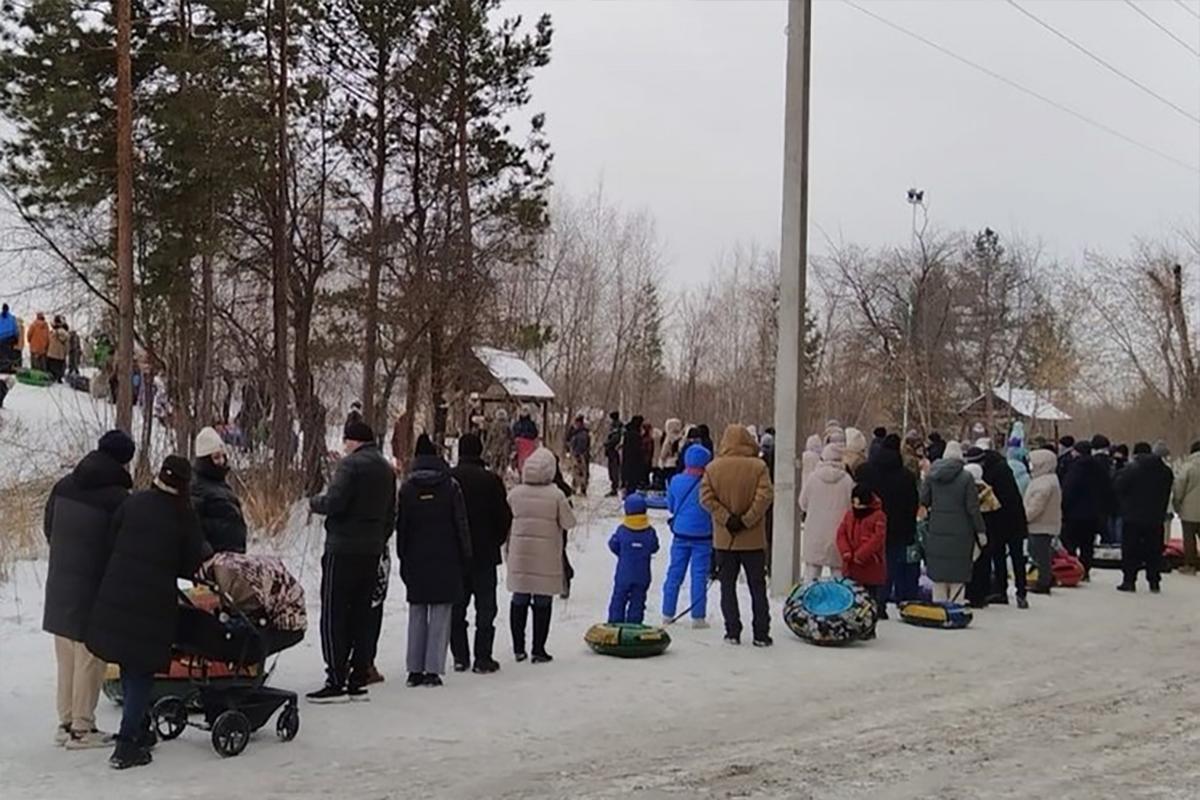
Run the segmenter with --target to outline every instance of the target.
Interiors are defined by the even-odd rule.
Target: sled
[[[788,597],[783,612],[784,623],[796,636],[812,644],[824,646],[838,646],[873,638],[875,633],[876,609],[866,589],[852,580],[842,578],[821,580],[796,586]]]
[[[670,636],[663,628],[629,623],[602,623],[591,626],[585,636],[585,641],[595,653],[622,658],[643,658],[661,655],[667,650],[671,642]]]
[[[668,508],[667,498],[665,494],[660,492],[649,491],[644,493],[644,497],[646,502],[647,508],[652,509],[664,510]]]
[[[952,602],[922,601],[913,601],[899,604],[900,619],[908,624],[921,627],[948,629],[962,629],[967,627],[973,622],[973,612],[965,606]]]
[[[1054,586],[1069,588],[1077,587],[1082,581],[1085,571],[1081,561],[1077,558],[1064,551],[1059,551],[1052,556],[1051,565]],[[1027,582],[1036,583],[1039,576],[1038,569],[1032,565],[1027,572]]]
[[[1111,545],[1099,545],[1095,548],[1093,558],[1093,568],[1106,569],[1120,569],[1122,565],[1122,548],[1120,544],[1115,544]]]
[[[15,374],[16,380],[20,383],[31,386],[40,387],[49,387],[54,381],[50,373],[39,370],[31,369],[19,369]]]
[[[91,385],[91,381],[83,375],[76,374],[65,376],[64,380],[66,384],[76,391],[90,393]]]

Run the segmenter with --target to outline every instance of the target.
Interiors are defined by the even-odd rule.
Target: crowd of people
[[[55,315],[52,321],[48,321],[44,312],[37,312],[33,321],[27,325],[24,320],[13,314],[6,303],[0,306],[0,373],[14,373],[25,365],[24,351],[28,348],[30,368],[49,374],[54,382],[62,382],[67,375],[78,375],[82,357],[82,343],[77,331],[70,328],[63,316]]]

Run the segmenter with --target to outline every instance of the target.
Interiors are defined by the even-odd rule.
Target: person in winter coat
[[[947,447],[947,443],[939,432],[935,431],[929,434],[926,450],[926,457],[930,464],[943,458]]]
[[[467,509],[461,489],[428,436],[422,434],[418,439],[410,473],[399,491],[396,525],[396,549],[409,606],[407,649],[408,686],[442,686],[454,604],[462,602],[464,591],[463,576],[467,573],[472,553]]]
[[[859,485],[867,487],[879,500],[887,521],[886,549],[887,583],[881,610],[886,618],[886,600],[891,599],[898,603],[917,599],[920,567],[919,560],[912,551],[916,536],[916,517],[918,505],[918,476],[909,470],[901,454],[901,443],[898,434],[889,434],[885,438],[881,448],[859,471]]]
[[[201,430],[196,439],[191,488],[191,499],[206,540],[214,552],[227,552],[246,553],[247,527],[240,502],[227,481],[230,468],[224,442],[215,429],[207,427]]]
[[[393,426],[391,442],[391,448],[396,470],[398,475],[406,475],[411,461],[414,447],[412,441],[413,429],[409,415],[407,411],[400,413]]]
[[[1038,572],[1037,584],[1028,591],[1045,596],[1050,594],[1053,578],[1051,566],[1053,537],[1059,535],[1062,525],[1062,494],[1057,472],[1058,458],[1051,450],[1039,449],[1030,454],[1031,479],[1023,498],[1023,506],[1029,534],[1029,551]]]
[[[1026,462],[1028,455],[1023,447],[1019,445],[1014,445],[1010,442],[1007,452],[1007,464],[1012,473],[1021,497],[1023,497],[1031,480],[1031,475]]]
[[[976,592],[969,592],[973,600],[982,600],[987,603],[1008,604],[1008,563],[1011,559],[1018,608],[1027,609],[1027,571],[1024,546],[1027,535],[1027,523],[1023,506],[1023,495],[1005,457],[995,451],[971,448],[966,455],[966,461],[982,466],[982,480],[993,489],[1000,507],[994,511],[983,513],[988,541],[986,552],[989,569],[985,567]]]
[[[380,567],[396,520],[396,474],[376,444],[374,432],[365,422],[349,423],[343,430],[344,455],[325,493],[310,499],[310,512],[325,516],[326,541],[322,558],[321,615],[322,652],[326,663],[326,683],[322,688],[306,695],[310,702],[327,703],[366,698],[370,670],[375,659],[381,617],[371,604],[378,588]]]
[[[110,532],[110,553],[88,622],[86,646],[98,659],[119,665],[123,692],[122,720],[110,764],[117,770],[151,763],[149,747],[153,742],[148,717],[154,674],[168,669],[177,623],[177,578],[191,578],[200,567],[206,550],[198,521],[187,498],[191,467],[185,458],[173,455],[166,457],[151,489],[132,494],[114,513]]]
[[[773,499],[773,490],[766,464],[759,458],[756,443],[744,427],[732,423],[724,431],[718,456],[707,467],[701,483],[701,504],[711,513],[714,524],[714,549],[716,553],[718,578],[721,584],[721,603],[727,643],[740,645],[742,628],[737,596],[738,573],[744,570],[751,596],[753,643],[760,648],[774,644],[769,634],[770,616],[766,589],[765,518]]]
[[[868,461],[879,452],[883,445],[884,440],[887,436],[888,432],[886,428],[881,426],[874,429],[873,436],[868,448],[867,459]]]
[[[571,458],[572,474],[572,484],[574,492],[582,497],[587,495],[591,455],[591,434],[582,415],[578,415],[566,438],[567,451]]]
[[[82,359],[82,342],[76,330],[70,330],[69,334],[67,358],[67,374],[71,376],[76,376],[80,374],[79,371]]]
[[[1068,551],[1079,558],[1085,569],[1085,581],[1089,580],[1096,538],[1105,526],[1105,522],[1114,507],[1111,482],[1106,463],[1102,463],[1092,456],[1092,442],[1082,441],[1075,444],[1075,457],[1070,461],[1066,476],[1062,483],[1064,528],[1062,534],[1063,544]]]
[[[603,446],[610,484],[610,490],[607,497],[616,497],[619,493],[622,484],[621,479],[621,454],[624,431],[619,412],[613,410],[609,415],[608,430],[606,434]]]
[[[10,311],[9,306],[5,303],[0,308],[0,372],[15,372],[21,365],[22,359],[20,349],[20,330],[17,319]]]
[[[57,702],[58,724],[55,742],[72,750],[111,745],[110,736],[97,730],[95,712],[106,664],[91,654],[85,645],[89,616],[102,581],[109,552],[109,533],[116,510],[128,496],[132,485],[127,466],[134,456],[134,441],[122,431],[114,430],[102,436],[96,449],[84,457],[69,474],[54,485],[45,507],[43,530],[49,546],[49,564],[45,587],[43,630],[54,635],[57,670]]]
[[[706,602],[712,555],[713,526],[711,514],[701,505],[700,488],[705,468],[711,462],[711,453],[699,444],[687,448],[684,454],[685,471],[672,478],[668,486],[667,499],[670,526],[673,534],[669,563],[663,589],[662,611],[665,623],[676,616],[679,592],[690,568],[690,586],[691,616],[693,628],[702,629],[708,627]]]
[[[1180,571],[1183,574],[1194,575],[1200,567],[1200,500],[1200,441],[1196,441],[1191,446],[1189,455],[1184,462],[1174,480],[1173,493],[1173,508],[1181,519],[1184,551],[1184,564]]]
[[[928,511],[928,527],[924,544],[926,571],[934,586],[933,600],[938,601],[958,600],[963,587],[972,577],[975,546],[986,537],[986,527],[979,508],[979,496],[973,478],[966,472],[961,447],[957,442],[948,442],[942,458],[934,462],[920,488],[920,502]]]
[[[866,588],[874,601],[878,618],[886,618],[888,574],[885,558],[887,529],[887,519],[880,500],[867,485],[859,484],[853,490],[850,507],[845,513],[838,527],[836,538],[836,544],[842,559],[842,571],[845,576]]]
[[[508,501],[514,515],[507,551],[507,586],[513,594],[510,610],[510,620],[515,658],[520,663],[530,658],[526,648],[526,629],[532,605],[533,626],[532,649],[533,663],[548,663],[554,659],[545,651],[551,622],[553,596],[563,590],[565,580],[562,553],[562,531],[574,528],[576,521],[569,502],[554,484],[556,465],[555,455],[545,448],[540,448],[529,457],[522,473],[522,483],[509,491]]]
[[[30,325],[26,335],[31,357],[31,366],[34,370],[48,371],[47,355],[50,343],[51,334],[50,327],[45,318],[44,313],[38,311],[35,321]]]
[[[1133,463],[1118,474],[1114,484],[1123,523],[1122,558],[1123,580],[1117,590],[1135,593],[1138,571],[1144,567],[1151,593],[1160,592],[1163,540],[1163,522],[1169,510],[1174,479],[1171,469],[1161,457],[1155,456],[1149,443],[1140,442],[1135,445]]]
[[[805,515],[801,543],[802,579],[810,582],[819,579],[826,567],[835,577],[841,577],[842,559],[836,540],[838,527],[850,506],[854,481],[846,471],[840,446],[831,444],[825,446],[820,464],[808,480],[803,482],[798,501],[800,509]]]
[[[802,482],[806,482],[810,476],[814,473],[820,463],[823,446],[821,437],[816,435],[810,435],[806,441],[805,449],[801,456],[801,468]]]
[[[486,456],[490,469],[503,478],[511,465],[514,452],[514,440],[507,413],[504,409],[497,409],[492,422],[489,426],[485,439],[486,449]]]
[[[901,452],[904,467],[919,481],[927,464],[925,457],[925,449],[920,434],[914,430],[908,432],[902,445]]]
[[[666,486],[679,470],[681,462],[680,458],[684,441],[683,422],[678,419],[672,418],[665,421],[662,445],[659,449],[658,458],[658,465],[661,471],[663,485]]]
[[[70,338],[70,331],[61,316],[56,316],[53,322],[47,347],[46,356],[47,371],[51,374],[55,382],[61,382],[66,372],[66,362]]]
[[[624,429],[621,455],[622,487],[626,494],[637,492],[646,487],[648,480],[648,465],[643,444],[643,417],[634,415]]]
[[[345,425],[350,425],[364,422],[363,407],[361,401],[353,401],[351,405],[345,421]]]
[[[625,498],[624,505],[625,517],[608,542],[609,549],[617,558],[612,597],[610,601],[607,621],[611,624],[619,623],[642,624],[644,620],[646,600],[651,581],[651,563],[653,555],[660,549],[657,533],[648,520],[645,497],[636,493]]]
[[[517,420],[513,425],[512,431],[514,439],[523,439],[531,441],[536,441],[539,436],[538,428],[536,423],[532,418],[532,410],[526,407],[523,407]]]
[[[1075,448],[1076,440],[1072,435],[1062,436],[1059,442],[1059,451],[1057,472],[1061,483],[1065,481],[1067,473],[1071,464],[1079,454]]]
[[[497,568],[502,561],[501,550],[507,542],[512,524],[512,516],[503,479],[487,469],[482,457],[482,442],[475,434],[466,434],[459,440],[459,463],[450,473],[463,493],[471,537],[471,561],[465,572],[464,597],[454,606],[450,644],[456,671],[463,671],[469,667],[477,674],[490,674],[499,670],[500,665],[493,657],[495,630],[494,623],[497,612]],[[467,610],[473,597],[475,608],[474,662],[472,667],[471,648],[468,639]]]
[[[846,442],[843,454],[843,460],[845,468],[851,477],[855,477],[860,466],[866,462],[867,458],[868,443],[863,433],[854,427],[845,429]]]

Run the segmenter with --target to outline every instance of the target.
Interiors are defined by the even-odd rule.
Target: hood
[[[106,453],[97,450],[89,453],[78,463],[72,472],[76,482],[81,489],[97,489],[116,486],[128,489],[132,489],[132,478],[128,471],[113,458]]]
[[[712,456],[711,452],[701,445],[697,443],[690,446],[684,451],[684,464],[686,468],[702,468],[708,465],[712,461]]]
[[[722,437],[718,453],[722,457],[734,456],[753,457],[758,457],[758,445],[748,430],[743,426],[736,424],[730,424],[725,430]]]
[[[822,438],[817,435],[812,435],[807,438],[805,451],[815,454],[819,456],[822,450]]]
[[[862,509],[851,506],[851,509],[856,516],[861,517],[865,517],[883,510],[882,503],[878,495],[872,493],[866,507]]]
[[[671,419],[667,419],[664,425],[664,430],[667,436],[673,438],[681,438],[683,434],[683,424],[681,420],[672,417]]]
[[[1034,450],[1029,456],[1031,476],[1035,478],[1050,475],[1056,472],[1058,464],[1058,458],[1053,452],[1046,450]]]
[[[219,465],[214,462],[211,456],[204,456],[194,460],[193,465],[193,470],[194,474],[204,479],[219,482],[223,482],[230,471],[228,463],[224,465]]]
[[[522,482],[529,485],[550,485],[554,480],[557,469],[557,462],[552,452],[543,447],[534,451],[527,459],[522,470]]]
[[[439,455],[420,455],[413,459],[407,481],[420,485],[432,486],[449,479],[449,468],[447,464]]]
[[[942,459],[935,462],[931,467],[929,473],[929,479],[938,483],[951,483],[962,473],[965,468],[965,463],[956,459]]]
[[[843,464],[839,461],[822,461],[813,472],[813,476],[825,483],[831,484],[836,483],[844,479],[849,480],[849,476]]]
[[[867,441],[864,434],[856,428],[846,428],[845,433],[846,440],[845,451],[866,455],[868,447]]]

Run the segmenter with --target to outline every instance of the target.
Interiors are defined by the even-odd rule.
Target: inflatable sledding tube
[[[973,620],[973,613],[969,608],[952,602],[922,601],[902,602],[899,607],[901,620],[909,624],[924,627],[948,629],[960,629],[968,627]]]
[[[1122,565],[1122,547],[1119,543],[1115,545],[1100,545],[1095,548],[1093,558],[1093,568],[1106,569],[1120,569]]]
[[[662,510],[667,509],[668,505],[666,495],[658,492],[647,492],[644,496],[648,508]]]
[[[874,604],[865,588],[848,579],[831,579],[799,585],[793,589],[784,607],[783,618],[788,628],[800,638],[815,645],[836,646],[873,638],[875,633],[876,613]]]
[[[53,382],[53,378],[48,372],[32,369],[20,369],[15,374],[16,380],[20,383],[31,386],[40,387],[49,387]]]
[[[591,626],[585,636],[585,641],[595,653],[623,658],[642,658],[660,655],[666,651],[672,641],[669,635],[664,629],[658,627],[625,623],[601,623]]]

